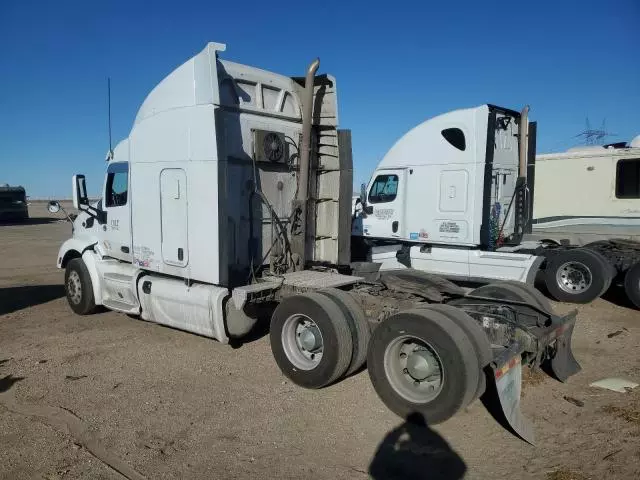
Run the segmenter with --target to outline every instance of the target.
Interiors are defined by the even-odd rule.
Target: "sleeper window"
[[[623,199],[636,199],[640,198],[640,159],[624,159],[617,162],[616,175],[616,197]]]
[[[458,128],[448,128],[441,131],[442,136],[447,140],[447,142],[460,151],[464,151],[466,148],[466,143],[465,136],[462,130]]]
[[[375,180],[370,190],[368,199],[369,203],[381,203],[393,201],[397,196],[398,184],[398,175],[385,174],[383,175],[378,175]]]

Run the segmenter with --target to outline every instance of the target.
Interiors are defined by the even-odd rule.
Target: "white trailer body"
[[[535,188],[532,238],[570,241],[573,245],[583,245],[600,240],[608,240],[613,238],[640,241],[640,147],[625,146],[616,147],[589,146],[572,148],[568,152],[537,155],[535,166]]]

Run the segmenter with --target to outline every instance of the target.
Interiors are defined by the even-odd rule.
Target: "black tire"
[[[348,322],[337,303],[328,297],[315,292],[285,298],[278,306],[271,316],[270,339],[272,353],[281,371],[294,383],[305,388],[317,389],[331,384],[345,373],[351,361],[352,355],[352,337]],[[302,314],[315,323],[322,337],[323,345],[322,357],[317,365],[309,369],[304,369],[294,364],[287,354],[283,345],[283,330],[289,318]]]
[[[371,328],[363,309],[353,297],[345,291],[334,288],[329,288],[318,292],[330,298],[339,305],[346,319],[347,318],[352,337],[353,352],[350,363],[344,376],[349,376],[363,366],[366,361],[368,345],[371,335]]]
[[[553,308],[549,300],[543,294],[533,287],[524,283],[515,281],[502,281],[478,287],[468,294],[498,299],[512,300],[527,303],[535,306],[541,310],[549,314],[553,314]]]
[[[412,413],[416,412],[422,415],[428,424],[441,423],[452,417],[457,411],[469,404],[478,387],[479,377],[482,374],[472,342],[461,328],[453,321],[439,312],[426,309],[415,309],[393,315],[374,330],[369,347],[367,362],[369,375],[376,392],[385,404],[395,413],[405,419]],[[385,358],[388,352],[393,352],[393,345],[408,336],[417,339],[431,347],[437,353],[444,375],[436,397],[424,402],[412,401],[395,388],[386,373],[385,364],[394,359]]]
[[[550,294],[558,301],[573,303],[587,303],[593,301],[605,292],[611,284],[612,278],[610,266],[607,262],[603,260],[601,255],[591,250],[579,248],[560,252],[548,259],[544,274],[545,284]],[[575,278],[575,271],[582,271],[582,278],[589,277],[590,282],[585,282],[584,287]],[[566,278],[569,283],[561,288],[561,282]],[[567,269],[573,267],[573,273]]]
[[[608,272],[608,276],[605,277],[606,281],[599,296],[601,296],[609,290],[613,281],[618,275],[618,271],[614,263],[607,258],[602,252],[596,250],[592,250],[586,249],[598,257],[605,267],[605,271]]]
[[[478,361],[478,365],[481,370],[491,362],[492,356],[491,344],[487,336],[479,323],[462,310],[451,305],[437,304],[433,304],[424,308],[442,313],[457,324],[465,333],[472,343]],[[485,376],[482,372],[479,376],[478,383],[474,394],[468,404],[473,402],[483,394],[486,388],[486,380]]]
[[[616,277],[620,271],[625,269],[625,260],[624,247],[618,248],[613,241],[602,240],[604,241],[597,241],[586,245],[582,248],[590,250],[599,255],[604,262],[609,266],[612,278]]]
[[[92,283],[88,270],[84,262],[81,258],[74,258],[68,262],[65,272],[65,291],[68,303],[73,311],[77,314],[82,315],[86,315],[94,313],[96,309]]]
[[[636,308],[640,309],[640,263],[636,263],[626,272],[624,284],[625,292],[627,296],[635,306]]]

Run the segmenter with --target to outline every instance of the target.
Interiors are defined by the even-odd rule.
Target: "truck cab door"
[[[405,231],[404,218],[406,183],[406,172],[403,168],[395,170],[378,170],[369,185],[367,197],[367,206],[369,210],[363,220],[363,232],[365,237],[388,238],[405,238]]]
[[[106,214],[106,221],[102,227],[103,248],[108,256],[127,262],[132,262],[130,207],[131,208],[129,191],[129,170],[127,162],[115,162],[108,166],[103,199],[103,207]]]

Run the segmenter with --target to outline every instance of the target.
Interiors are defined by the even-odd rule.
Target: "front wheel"
[[[369,348],[367,362],[370,378],[377,393],[384,403],[399,416],[406,418],[413,413],[419,413],[428,424],[444,422],[470,403],[477,391],[481,370],[473,345],[463,330],[453,321],[440,312],[416,309],[394,315],[381,324],[373,333]]]
[[[87,268],[84,262],[81,258],[74,258],[67,264],[65,274],[65,289],[67,300],[72,310],[79,315],[87,315],[93,313],[96,308],[94,298],[92,282]]]

